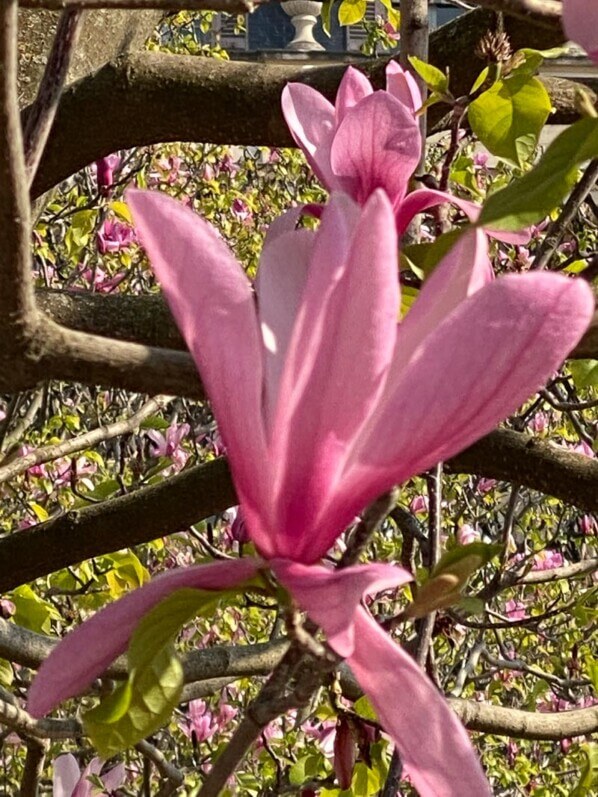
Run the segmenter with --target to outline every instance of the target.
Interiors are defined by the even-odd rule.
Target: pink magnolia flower
[[[173,423],[167,428],[165,436],[157,430],[150,430],[146,433],[151,442],[152,448],[152,456],[157,458],[164,457],[172,459],[175,470],[177,471],[183,468],[188,459],[189,455],[181,446],[183,439],[190,433],[190,427],[187,423],[179,424]]]
[[[409,509],[411,513],[416,515],[420,514],[424,514],[428,512],[429,506],[429,501],[427,496],[423,495],[416,495],[411,501],[409,505]]]
[[[549,424],[549,418],[546,412],[542,411],[537,411],[533,416],[528,424],[529,429],[536,433],[541,433],[545,432],[548,428]]]
[[[480,531],[468,524],[464,524],[459,527],[456,535],[457,541],[460,545],[465,545],[480,541],[481,538]]]
[[[220,590],[240,585],[267,567],[326,635],[329,645],[346,662],[374,706],[382,726],[396,744],[416,788],[423,797],[483,797],[490,789],[463,727],[428,678],[364,608],[362,597],[405,584],[412,576],[401,567],[376,563],[335,570],[320,561],[357,513],[383,492],[459,451],[490,430],[538,388],[580,338],[592,317],[594,302],[587,283],[548,272],[488,279],[486,237],[476,229],[465,235],[435,269],[406,317],[398,324],[397,236],[392,205],[384,191],[375,191],[362,209],[346,195],[333,195],[317,231],[295,228],[292,212],[273,223],[266,241],[254,290],[240,264],[211,226],[164,194],[130,190],[128,198],[138,230],[178,324],[195,359],[220,428],[249,534],[260,556],[172,570],[102,610],[66,637],[43,664],[30,690],[29,711],[39,717],[65,699],[84,690],[126,646],[141,617],[178,588]]]
[[[528,616],[525,604],[520,601],[511,599],[505,603],[505,612],[508,619],[514,621],[526,619]]]
[[[329,191],[343,191],[362,206],[376,189],[383,188],[391,200],[399,233],[403,235],[414,216],[432,207],[449,202],[456,206],[473,222],[477,219],[481,208],[474,203],[441,191],[423,188],[407,195],[410,180],[419,162],[421,153],[421,137],[416,112],[423,102],[414,78],[392,60],[386,67],[386,91],[375,91],[367,78],[352,66],[347,69],[339,86],[334,107],[322,94],[305,84],[289,83],[282,92],[282,110],[291,133],[317,177]],[[508,243],[524,243],[530,238],[528,233],[496,233],[495,237]],[[318,206],[309,205],[309,212],[319,216]]]
[[[593,448],[583,440],[576,444],[571,444],[569,447],[572,452],[586,456],[592,458],[596,457]]]
[[[594,0],[563,0],[563,23],[566,34],[570,40],[576,42],[584,48],[591,59],[598,63],[598,3]]]
[[[97,243],[98,249],[101,254],[112,253],[118,252],[129,247],[136,239],[135,231],[129,226],[121,222],[110,219],[105,219],[97,235]]]
[[[60,756],[54,761],[53,784],[53,797],[107,797],[123,784],[125,777],[125,767],[122,763],[102,775],[100,779],[105,787],[105,791],[100,792],[89,778],[94,776],[99,777],[104,763],[98,758],[94,758],[86,768],[81,772],[76,759],[72,754],[65,754]]]
[[[245,221],[251,219],[253,214],[247,203],[242,199],[242,198],[237,197],[233,201],[231,205],[231,211],[232,215],[240,221]]]
[[[96,165],[97,183],[101,193],[108,194],[114,183],[114,172],[120,167],[121,159],[118,155],[113,154],[96,161]]]
[[[478,480],[477,485],[477,489],[480,494],[484,494],[494,489],[498,483],[496,479],[482,477]]]
[[[211,738],[219,730],[219,722],[202,699],[191,700],[188,706],[188,714],[186,720],[181,727],[184,733],[190,738],[194,736],[197,742],[201,743]]]

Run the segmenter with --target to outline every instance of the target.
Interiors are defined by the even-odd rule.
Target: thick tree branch
[[[598,462],[582,455],[574,453],[552,443],[542,441],[529,435],[503,429],[492,433],[446,463],[446,469],[454,473],[469,473],[512,482],[558,498],[590,512],[598,511]]]
[[[20,7],[31,9],[43,9],[58,10],[70,8],[78,8],[87,10],[96,9],[129,9],[133,10],[148,9],[157,9],[166,12],[185,10],[196,10],[201,11],[210,10],[234,14],[250,12],[257,6],[270,2],[270,0],[20,0]]]
[[[530,712],[450,697],[450,705],[470,730],[518,738],[556,740],[595,733],[598,729],[598,706],[564,712],[546,713]],[[185,682],[189,683],[196,679],[235,678],[265,675],[276,667],[287,653],[289,641],[279,640],[275,642],[244,646],[221,646],[190,652],[184,659]],[[59,640],[19,628],[0,619],[0,656],[35,670],[42,662]],[[80,734],[80,727],[73,721],[63,721],[47,719],[34,721],[24,711],[0,702],[0,721],[14,727],[17,722],[22,731],[37,738],[67,738]],[[361,696],[362,692],[346,665],[341,664],[340,669],[342,690],[348,698],[354,700]],[[126,663],[122,657],[107,673],[111,677],[123,678],[126,672]]]
[[[35,527],[7,535],[0,539],[0,592],[6,591],[43,575],[98,555],[145,542],[186,528],[202,519],[223,511],[237,502],[227,466],[222,459],[203,465],[199,465],[151,487],[144,487],[132,493],[80,510],[70,511]]]
[[[52,290],[39,290],[35,296],[39,308],[58,324],[72,329],[156,348],[186,350],[183,340],[161,295],[131,296],[112,294],[70,293]],[[598,312],[586,334],[569,358],[598,358]],[[162,388],[174,393],[167,385]]]
[[[141,488],[134,492],[85,509],[66,513],[37,526],[0,537],[0,593],[88,558],[135,545],[181,530],[200,520],[223,511],[237,502],[229,471],[224,460],[216,460],[207,464],[195,466],[157,485]],[[461,454],[446,463],[446,470],[455,473],[470,473],[510,481],[548,494],[591,512],[598,511],[598,462],[527,435],[507,430],[499,430],[489,435]]]
[[[534,24],[558,30],[560,26],[562,7],[560,0],[467,0],[471,4],[520,18]]]
[[[293,143],[280,111],[280,93],[288,81],[306,82],[333,98],[346,67],[346,63],[302,66],[288,63],[253,63],[248,70],[246,63],[148,53],[118,59],[73,85],[63,94],[51,140],[34,187],[35,196],[42,193],[91,162],[118,149],[170,141],[202,141],[216,143],[289,146]],[[456,96],[469,92],[473,75],[485,65],[474,57],[474,47],[492,23],[492,14],[480,9],[460,17],[432,34],[430,41],[430,62],[442,69],[450,67],[452,89]],[[515,48],[525,46],[543,49],[563,43],[563,33],[537,29],[519,20],[509,19],[505,26]],[[566,97],[553,93],[553,101],[557,106],[565,99],[564,115],[556,114],[555,120],[569,121],[576,117],[571,90]],[[379,87],[384,81],[384,62],[376,61],[358,64]],[[447,111],[439,106],[430,110],[430,123],[433,127]],[[562,81],[546,80],[550,88],[564,85]],[[157,107],[161,108],[159,114],[150,112]]]

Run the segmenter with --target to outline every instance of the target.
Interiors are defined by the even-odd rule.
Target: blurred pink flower
[[[151,455],[156,458],[165,457],[171,459],[173,463],[174,470],[179,471],[184,467],[190,455],[182,447],[182,441],[190,433],[190,426],[186,423],[181,424],[173,423],[167,429],[165,435],[157,430],[148,430],[146,433],[151,442],[152,448]]]
[[[219,730],[219,723],[205,702],[201,699],[191,700],[188,706],[187,716],[181,724],[181,728],[185,734],[190,738],[195,738],[197,743],[201,743],[211,738]]]
[[[549,423],[549,418],[546,412],[542,411],[538,411],[533,415],[528,424],[528,428],[532,431],[536,433],[542,433],[546,431],[548,427]]]
[[[481,477],[478,481],[476,486],[479,493],[482,494],[489,492],[495,488],[498,482],[494,479]]]
[[[481,537],[479,530],[467,524],[462,524],[459,528],[456,535],[457,540],[460,545],[465,545],[480,541]]]
[[[100,228],[97,234],[97,243],[98,249],[101,254],[112,253],[116,253],[127,248],[136,241],[136,234],[133,228],[121,222],[110,219],[105,219]]]
[[[122,763],[101,775],[103,763],[99,758],[94,758],[85,769],[81,772],[76,759],[72,754],[65,754],[60,756],[54,761],[53,774],[53,797],[107,797],[115,792],[123,784],[125,777],[125,767]],[[105,791],[99,791],[89,778],[96,777],[103,783]]]
[[[564,557],[560,552],[548,549],[535,555],[533,559],[532,570],[537,571],[550,570],[562,567],[565,563]]]
[[[409,509],[411,513],[416,515],[421,514],[427,513],[429,509],[429,500],[427,496],[423,495],[416,495],[411,501],[409,505]]]
[[[121,164],[121,159],[117,154],[113,154],[96,161],[96,171],[98,187],[101,193],[106,194],[110,193],[110,190],[114,183],[114,172],[118,170]]]
[[[505,603],[505,613],[508,619],[514,621],[526,619],[528,616],[525,604],[518,600],[511,599]]]

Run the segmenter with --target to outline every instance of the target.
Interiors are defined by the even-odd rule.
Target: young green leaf
[[[430,90],[440,95],[446,96],[450,96],[448,76],[436,67],[419,59],[415,56],[410,56],[409,61],[415,70],[426,84]]]
[[[536,167],[520,179],[513,181],[510,185],[489,197],[477,222],[478,226],[504,230],[517,230],[540,221],[557,207],[569,192],[576,180],[578,166],[586,161],[598,157],[598,118],[585,118],[572,125],[554,140]]]
[[[366,13],[367,4],[366,0],[342,0],[339,6],[338,15],[339,22],[342,26],[346,26],[358,23],[363,19]]]

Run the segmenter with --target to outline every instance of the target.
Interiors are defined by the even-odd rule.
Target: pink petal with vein
[[[304,152],[310,166],[323,185],[330,190],[334,182],[330,167],[330,151],[335,129],[335,110],[331,103],[311,87],[302,84],[290,83],[282,91],[282,111],[290,131],[297,144]]]
[[[397,226],[399,235],[403,235],[414,216],[432,207],[447,203],[452,204],[463,212],[473,224],[476,221],[481,211],[481,207],[475,203],[461,198],[448,193],[433,189],[423,188],[410,193],[405,199],[398,209],[397,216]],[[497,231],[488,229],[484,232],[498,240],[508,244],[523,245],[529,242],[530,236],[530,231],[511,232]]]
[[[227,448],[238,494],[250,518],[258,507],[267,506],[268,486],[268,464],[262,404],[263,382],[263,349],[252,287],[230,250],[214,229],[196,214],[166,195],[155,192],[129,190],[126,195],[141,239],[178,325],[194,358],[213,406],[222,436]],[[268,552],[269,540],[258,525],[250,522],[254,541],[264,554]]]
[[[563,0],[563,24],[566,34],[570,40],[582,46],[593,60],[598,63],[598,3],[594,0]]]
[[[356,679],[372,703],[383,727],[396,744],[402,761],[420,797],[490,797],[491,791],[465,729],[437,690],[406,653],[384,632],[364,609],[359,609],[355,621],[355,649],[347,661]]]
[[[196,566],[170,571],[104,608],[64,638],[42,665],[32,684],[29,694],[28,709],[33,716],[43,716],[64,700],[80,693],[120,655],[125,651],[131,636],[141,618],[162,600],[179,589],[188,588],[219,591],[237,586],[253,577],[264,563],[257,559],[243,559]]]
[[[455,454],[489,432],[541,386],[579,340],[591,320],[594,307],[592,292],[584,281],[553,274],[538,273],[507,276],[494,281],[462,303],[428,334],[401,372],[401,377],[392,384],[378,418],[360,452],[361,461],[375,468],[382,467],[399,482]],[[390,444],[383,431],[393,424],[396,431]],[[400,333],[396,347],[401,351]]]
[[[386,88],[387,92],[400,102],[405,105],[414,113],[420,109],[422,105],[422,96],[416,81],[412,74],[408,70],[404,70],[396,61],[391,61],[387,64],[386,71]]]
[[[315,623],[325,629],[329,644],[337,654],[343,657],[349,656],[354,651],[354,621],[363,597],[401,586],[413,580],[413,576],[403,568],[381,563],[354,566],[341,570],[334,570],[318,565],[305,565],[287,560],[271,560],[270,566],[279,580],[293,596],[299,605]]]
[[[277,402],[279,385],[291,336],[302,300],[315,238],[314,233],[306,228],[291,232],[287,232],[266,240],[261,257],[255,285],[258,302],[258,311],[265,353],[265,417],[267,429],[270,430]]]
[[[73,792],[80,778],[80,769],[76,759],[72,754],[63,754],[56,758],[53,765],[53,797],[72,797]]]
[[[401,202],[407,192],[409,181],[419,161],[421,149],[421,138],[418,124],[409,109],[385,92],[379,91],[364,99],[347,114],[339,126],[331,146],[330,159],[335,187],[346,192],[360,204],[364,204],[368,197],[378,188],[384,188],[395,208]]]
[[[371,84],[367,77],[360,71],[352,67],[348,67],[345,72],[342,79],[337,93],[335,105],[335,111],[336,125],[338,126],[345,116],[347,112],[363,99],[373,93],[373,89]]]
[[[315,245],[304,296],[289,348],[279,394],[279,408],[274,430],[272,460],[280,463],[277,485],[277,555],[309,563],[319,559],[342,529],[330,526],[315,533],[318,514],[334,490],[340,467],[353,440],[373,407],[382,388],[394,347],[398,301],[396,238],[391,207],[383,192],[376,192],[361,211],[346,196],[335,195],[325,211]]]

